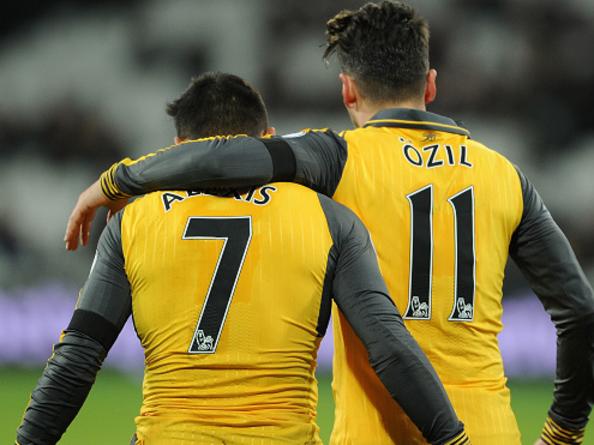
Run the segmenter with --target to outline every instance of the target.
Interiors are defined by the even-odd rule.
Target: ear
[[[276,131],[274,127],[268,127],[266,130],[261,133],[261,137],[271,137],[276,135]]]
[[[188,140],[186,139],[188,138],[181,138],[177,136],[175,136],[174,140],[174,144],[177,145],[178,145]]]
[[[338,74],[342,84],[342,97],[344,105],[348,109],[355,109],[357,105],[358,99],[359,94],[354,80],[350,75],[343,73]]]
[[[424,96],[424,101],[426,105],[431,103],[435,100],[437,93],[437,88],[436,84],[437,72],[435,69],[430,69],[426,77],[426,84]]]

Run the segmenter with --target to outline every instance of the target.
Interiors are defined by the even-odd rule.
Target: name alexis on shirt
[[[266,185],[261,187],[252,187],[244,191],[233,191],[207,192],[198,190],[182,192],[164,192],[162,195],[162,201],[165,212],[169,211],[176,202],[182,202],[189,198],[204,196],[215,196],[219,197],[232,198],[238,201],[249,203],[259,206],[267,205],[272,199],[271,193],[276,192],[277,188],[270,185]]]

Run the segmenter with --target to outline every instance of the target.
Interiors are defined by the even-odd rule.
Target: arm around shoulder
[[[430,443],[447,444],[469,444],[463,425],[456,416],[438,376],[425,355],[407,330],[389,294],[380,273],[374,249],[368,234],[362,223],[351,211],[329,200],[323,204],[333,237],[336,262],[332,290],[337,305],[367,349],[370,363],[385,387],[416,425]]]

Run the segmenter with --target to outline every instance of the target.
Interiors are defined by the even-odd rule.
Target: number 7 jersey
[[[142,410],[136,421],[138,438],[151,444],[152,440],[203,443],[219,443],[216,438],[224,437],[231,443],[242,443],[240,434],[224,433],[231,426],[252,427],[254,443],[265,443],[260,437],[302,439],[304,443],[320,443],[316,425],[317,383],[313,375],[317,348],[329,316],[329,296],[322,297],[328,252],[332,244],[329,230],[319,230],[324,217],[316,194],[293,184],[272,184],[222,198],[198,192],[168,192],[151,194],[126,208],[122,221],[122,247],[127,275],[131,288],[134,325],[145,352],[145,369]],[[286,211],[293,206],[299,213]]]

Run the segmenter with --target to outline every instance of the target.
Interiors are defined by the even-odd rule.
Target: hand
[[[543,440],[539,438],[534,444],[535,445],[546,445],[546,444]]]
[[[81,193],[75,206],[69,218],[64,239],[67,250],[73,251],[77,249],[79,242],[84,246],[88,244],[90,233],[91,224],[95,215],[97,208],[101,206],[109,207],[108,219],[127,204],[127,199],[111,201],[103,194],[99,181],[95,181],[91,186]]]
[[[108,211],[106,220],[108,223],[110,219],[119,211],[127,205],[129,200],[127,198],[123,198],[123,199],[116,200],[110,201],[110,202],[107,207],[108,207]]]

